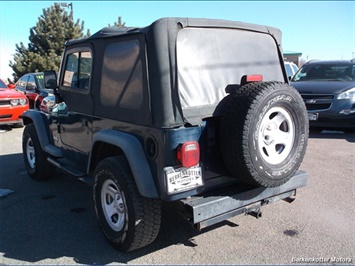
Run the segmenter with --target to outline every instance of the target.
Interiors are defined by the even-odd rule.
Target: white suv
[[[298,70],[299,69],[297,65],[292,62],[285,62],[284,61],[287,74],[287,76],[290,80],[293,76]]]

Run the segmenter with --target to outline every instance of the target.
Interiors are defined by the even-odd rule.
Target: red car
[[[51,95],[53,91],[45,88],[44,83],[43,76],[43,72],[40,72],[36,73],[30,73],[26,74],[19,79],[16,83],[16,90],[21,92],[25,94],[29,101],[29,104],[30,108],[35,108],[39,109],[40,107],[41,101],[46,97]]]
[[[29,105],[27,97],[22,93],[8,87],[5,82],[0,79],[0,125],[10,125],[21,126],[23,125],[22,116],[23,112],[29,109]]]

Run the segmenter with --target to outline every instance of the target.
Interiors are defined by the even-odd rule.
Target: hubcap
[[[122,191],[118,187],[115,182],[109,179],[104,182],[101,192],[101,199],[103,211],[105,217],[107,222],[112,229],[119,232],[123,228],[126,215],[126,209],[124,199],[124,195]]]
[[[31,168],[35,168],[35,152],[32,140],[30,137],[27,141],[26,146],[26,154],[28,163]]]
[[[263,118],[259,129],[258,136],[258,148],[260,153],[265,161],[270,164],[276,165],[284,161],[290,153],[294,144],[295,132],[294,122],[288,111],[284,108],[280,107],[273,107],[267,112]]]

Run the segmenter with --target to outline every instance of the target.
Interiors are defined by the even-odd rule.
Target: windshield
[[[351,64],[342,64],[336,63],[338,64],[318,64],[304,65],[299,71],[293,78],[292,81],[355,81],[355,65]]]
[[[44,82],[44,77],[43,73],[39,73],[41,74],[36,74],[35,76],[38,82],[38,85],[40,89],[45,89]]]

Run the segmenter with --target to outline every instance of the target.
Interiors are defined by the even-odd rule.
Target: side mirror
[[[44,71],[44,80],[45,88],[48,89],[53,89],[53,90],[57,88],[57,76],[55,71],[51,70],[49,71]]]
[[[16,87],[16,85],[14,84],[10,84],[9,83],[8,88],[13,89],[17,88]]]
[[[41,101],[40,107],[40,111],[41,110],[47,113],[51,113],[55,104],[55,99],[54,95],[50,95],[46,97]]]

